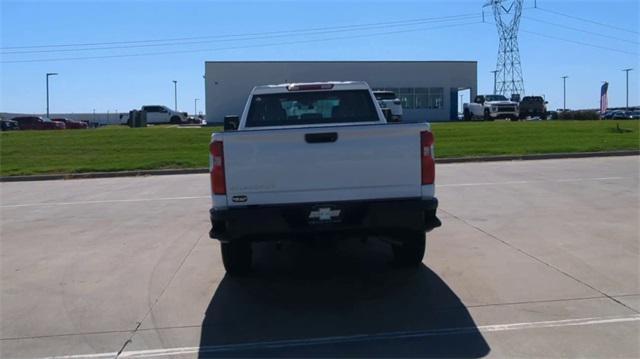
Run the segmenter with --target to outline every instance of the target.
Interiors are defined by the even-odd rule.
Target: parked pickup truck
[[[399,122],[402,120],[403,112],[402,103],[400,99],[396,96],[394,92],[390,91],[373,91],[374,95],[378,101],[381,108],[388,108],[391,112],[393,122]]]
[[[513,121],[517,121],[520,115],[518,102],[510,101],[503,95],[480,95],[475,97],[473,103],[465,103],[463,112],[464,120],[472,120],[478,118],[489,121],[496,119],[510,119]]]
[[[259,86],[252,90],[241,116],[225,116],[225,132],[213,133],[210,145],[210,174],[212,193],[211,224],[210,237],[220,240],[224,267],[230,275],[246,274],[250,269],[252,260],[251,243],[258,241],[273,241],[356,236],[361,238],[372,235],[386,239],[391,245],[397,264],[403,266],[419,266],[425,253],[425,233],[441,225],[436,213],[438,202],[434,195],[435,168],[433,146],[434,138],[428,123],[404,124],[388,124],[369,86],[363,82],[322,82]]]
[[[540,96],[525,96],[520,103],[519,108],[520,114],[520,118],[525,120],[528,116],[533,118],[537,117],[541,119],[546,120],[548,116],[547,106],[548,102],[544,100],[544,98]]]

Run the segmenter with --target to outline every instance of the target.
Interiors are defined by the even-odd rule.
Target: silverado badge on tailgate
[[[310,223],[336,223],[341,221],[341,218],[340,218],[342,210],[340,209],[333,208],[330,206],[318,206],[313,208],[309,213],[308,219]]]

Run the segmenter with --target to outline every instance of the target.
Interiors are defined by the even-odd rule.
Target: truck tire
[[[240,276],[245,275],[251,270],[252,256],[251,244],[248,242],[237,241],[233,242],[221,243],[221,252],[224,266],[227,273],[232,276]]]
[[[395,263],[397,266],[407,268],[416,267],[421,264],[425,253],[426,246],[425,233],[423,232],[417,232],[409,234],[400,237],[401,243],[392,245]]]
[[[487,109],[485,109],[484,114],[484,120],[487,121],[491,121],[492,119],[490,115],[490,111]]]
[[[178,116],[173,116],[172,118],[171,116],[170,123],[173,124],[181,124],[182,122],[181,118]]]
[[[464,121],[468,121],[472,120],[472,117],[469,110],[468,109],[464,109],[464,113],[463,118]]]

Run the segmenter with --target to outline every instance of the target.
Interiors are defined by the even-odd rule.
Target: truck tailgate
[[[324,127],[226,132],[223,136],[227,190],[227,201],[229,206],[239,206],[269,204],[300,203],[396,198],[413,198],[421,196],[420,143],[420,132],[430,129],[427,123],[416,124],[336,126]]]

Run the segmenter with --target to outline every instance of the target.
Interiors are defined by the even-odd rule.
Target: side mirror
[[[547,103],[548,105],[548,101],[544,101],[545,106]]]
[[[239,125],[239,120],[240,122],[239,116],[235,115],[229,115],[224,117],[224,131],[234,131],[238,129]]]

